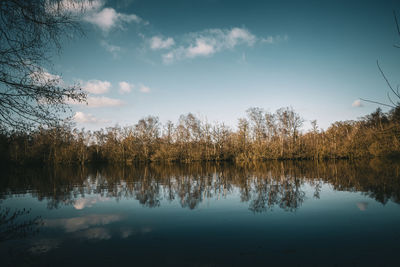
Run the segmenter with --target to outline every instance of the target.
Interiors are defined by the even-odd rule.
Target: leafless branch
[[[367,102],[376,104],[392,108],[395,108],[395,106],[389,105],[381,102],[369,100],[367,99],[360,98],[360,100]]]
[[[61,0],[37,0],[33,1],[15,0],[2,0],[0,4],[0,118],[1,127],[26,130],[39,125],[56,125],[60,120],[60,115],[70,111],[69,107],[65,101],[71,99],[79,102],[86,100],[86,94],[81,90],[79,85],[68,86],[63,83],[60,76],[50,74],[46,69],[51,67],[51,57],[54,52],[60,52],[61,46],[61,39],[74,33],[82,34],[79,23],[74,15],[64,9]],[[49,10],[49,5],[56,7]]]

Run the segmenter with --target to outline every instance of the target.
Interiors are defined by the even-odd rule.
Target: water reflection
[[[312,162],[308,161],[266,162],[255,165],[212,164],[162,165],[64,167],[60,168],[7,168],[0,182],[0,257],[2,266],[107,265],[115,264],[115,258],[126,265],[132,265],[132,257],[139,266],[264,266],[269,263],[273,266],[325,266],[327,259],[332,259],[332,266],[385,266],[397,262],[399,245],[400,201],[400,163],[385,161],[360,161]],[[4,221],[13,222],[10,228]],[[11,221],[3,218],[16,218]]]
[[[0,207],[0,241],[4,241],[11,240],[19,238],[24,238],[33,235],[38,232],[39,228],[43,223],[43,222],[40,216],[38,216],[31,218],[30,214],[32,210],[23,208],[21,209],[12,209],[8,207],[6,208]]]
[[[255,165],[210,164],[166,165],[155,164],[131,166],[110,166],[40,169],[30,168],[26,169],[16,168],[8,169],[4,178],[0,180],[0,197],[6,200],[9,196],[28,193],[39,200],[46,200],[48,209],[55,209],[65,205],[70,205],[79,210],[91,207],[97,203],[126,198],[137,200],[141,205],[151,208],[160,207],[163,201],[178,201],[182,208],[195,209],[206,199],[217,199],[224,198],[232,194],[239,194],[241,202],[248,203],[248,208],[254,212],[265,212],[272,209],[277,208],[292,212],[300,208],[306,197],[305,188],[312,189],[314,198],[318,199],[323,185],[327,184],[337,191],[360,192],[384,204],[390,200],[396,203],[400,203],[400,162],[372,160],[350,162],[346,161],[326,162],[293,161],[283,162],[266,162]],[[357,207],[361,210],[367,210],[367,203],[357,203]]]
[[[90,228],[92,226],[105,225],[122,220],[122,216],[115,214],[92,214],[87,216],[69,218],[63,219],[49,219],[44,221],[44,226],[49,227],[63,228],[67,232],[75,232],[81,230]]]

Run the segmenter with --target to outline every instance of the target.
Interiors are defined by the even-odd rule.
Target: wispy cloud
[[[116,56],[118,52],[122,51],[121,50],[121,47],[117,46],[118,45],[113,45],[104,40],[102,40],[100,44],[101,44],[102,48],[103,47],[114,56]]]
[[[163,54],[162,57],[164,63],[171,63],[175,61],[199,57],[208,57],[225,50],[232,50],[239,45],[252,46],[256,43],[263,44],[275,44],[286,41],[289,39],[288,35],[281,35],[262,37],[257,37],[247,29],[243,27],[236,27],[229,29],[209,29],[202,31],[189,33],[180,38],[177,46]],[[159,37],[153,37],[151,40],[151,48],[155,50],[163,48],[168,49],[175,45],[175,40],[170,37],[164,40]],[[166,44],[170,38],[169,45]]]
[[[258,38],[245,28],[233,28],[231,29],[209,29],[204,31],[187,34],[183,39],[183,44],[167,53],[162,56],[165,63],[170,63],[177,60],[181,60],[187,58],[193,58],[203,56],[209,56],[225,49],[232,49],[239,45],[243,45],[252,46]]]
[[[104,1],[100,0],[63,0],[61,1],[46,1],[45,4],[45,8],[48,13],[59,13],[59,12],[72,14],[75,15],[82,15],[88,12],[92,12],[98,10],[102,7],[104,6]]]
[[[100,97],[87,97],[88,107],[111,107],[120,106],[124,105],[124,102],[121,100],[102,96]]]
[[[190,58],[192,58],[198,56],[206,56],[212,54],[216,52],[216,49],[213,44],[207,43],[207,41],[203,39],[197,39],[195,45],[191,45],[187,48],[186,52],[186,56]]]
[[[48,13],[67,13],[72,14],[77,17],[100,28],[105,33],[109,31],[114,28],[123,28],[124,24],[133,22],[138,23],[149,24],[141,18],[135,14],[126,14],[118,12],[113,8],[109,7],[104,7],[106,1],[100,0],[62,0],[62,1],[54,3],[50,1],[45,7]]]
[[[358,99],[356,100],[352,103],[352,107],[363,107],[363,105],[361,101],[361,100]]]
[[[269,36],[265,38],[260,39],[261,44],[262,43],[271,44],[276,44],[281,42],[288,41],[289,38],[288,35],[279,35],[275,36]]]
[[[64,81],[62,80],[61,76],[49,73],[44,69],[40,70],[42,71],[36,71],[30,74],[29,77],[33,82],[34,83],[39,86],[52,85],[61,86],[59,85],[64,85]]]
[[[91,80],[85,83],[84,82],[83,89],[86,91],[93,94],[102,94],[106,93],[110,90],[111,86],[111,83],[107,81],[93,80]]]
[[[139,88],[140,92],[145,93],[150,93],[151,89],[151,88],[142,84],[140,84]]]
[[[133,87],[134,89],[134,85],[124,81],[123,81],[119,83],[119,93],[122,94],[130,93],[132,89]]]
[[[121,100],[107,97],[103,96],[98,97],[92,96],[88,96],[87,99],[86,103],[79,102],[68,99],[66,101],[67,104],[74,105],[86,106],[91,108],[108,107],[113,107],[122,106],[126,103]]]
[[[167,49],[174,45],[175,43],[174,39],[170,37],[163,39],[161,38],[163,37],[155,36],[151,38],[149,42],[150,43],[150,47],[152,50]]]
[[[100,28],[102,31],[107,32],[112,29],[118,27],[123,29],[123,24],[128,23],[134,22],[139,23],[143,21],[140,17],[135,14],[125,14],[117,12],[114,8],[104,8],[98,10],[94,12],[90,12],[83,17],[84,20]]]

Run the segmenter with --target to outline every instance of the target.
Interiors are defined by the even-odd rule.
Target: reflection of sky
[[[60,240],[56,239],[50,239],[45,238],[37,240],[36,240],[33,242],[32,243],[30,249],[29,247],[29,252],[34,253],[32,254],[46,253],[53,249],[57,249],[60,244]]]
[[[360,211],[365,211],[368,207],[368,202],[359,202],[356,204]]]
[[[86,216],[61,219],[53,219],[45,220],[44,225],[47,227],[52,227],[63,228],[67,232],[74,232],[91,227],[91,226],[104,225],[110,224],[110,223],[119,221],[122,219],[121,215],[113,214],[91,214]]]
[[[161,197],[159,207],[149,208],[141,204],[134,198],[106,199],[96,194],[86,194],[84,198],[77,198],[71,205],[48,211],[45,201],[39,201],[28,196],[22,196],[4,200],[2,205],[13,207],[31,207],[34,214],[41,215],[45,222],[39,234],[30,240],[28,252],[39,257],[43,255],[60,255],[78,250],[82,253],[91,249],[100,249],[102,244],[107,244],[108,254],[113,255],[127,247],[132,249],[131,255],[139,260],[155,246],[163,247],[157,253],[175,255],[179,252],[196,258],[193,248],[199,246],[208,253],[215,253],[210,249],[220,248],[231,251],[249,253],[249,248],[262,246],[263,251],[271,251],[275,253],[273,257],[279,257],[275,251],[290,251],[295,255],[305,247],[310,247],[324,255],[323,247],[314,245],[323,242],[324,246],[338,248],[343,245],[339,239],[346,240],[351,237],[353,241],[346,241],[357,247],[365,246],[365,238],[389,240],[391,234],[387,231],[399,226],[400,220],[399,205],[389,201],[385,206],[360,193],[335,191],[327,184],[321,184],[320,199],[314,198],[314,186],[306,182],[300,189],[305,192],[305,199],[300,208],[290,213],[276,206],[261,213],[254,213],[249,210],[249,202],[241,201],[240,190],[235,187],[223,194],[215,194],[209,198],[204,198],[195,209],[182,208],[180,198],[170,201]],[[75,205],[82,202],[89,204],[82,209],[76,209]]]
[[[85,209],[83,208],[91,207],[98,202],[110,200],[107,198],[100,196],[95,196],[93,197],[85,197],[79,198],[75,200],[73,205],[75,209],[80,210]]]

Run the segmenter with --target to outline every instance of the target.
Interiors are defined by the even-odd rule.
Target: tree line
[[[335,122],[326,130],[319,129],[316,121],[311,121],[311,130],[302,131],[304,119],[290,107],[282,108],[273,113],[265,111],[261,108],[249,108],[246,112],[247,116],[238,120],[236,129],[232,129],[223,123],[211,123],[201,120],[191,113],[181,115],[176,123],[169,121],[164,124],[160,123],[158,117],[150,116],[141,119],[133,126],[121,127],[117,126],[93,131],[79,130],[70,125],[48,128],[41,127],[29,132],[1,129],[0,138],[0,145],[2,161],[10,161],[20,163],[85,164],[91,162],[125,163],[130,164],[136,162],[176,162],[221,161],[243,162],[273,159],[322,159],[345,158],[349,159],[369,157],[400,156],[400,106],[385,113],[379,108],[374,112],[357,120]]]

